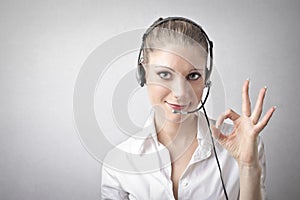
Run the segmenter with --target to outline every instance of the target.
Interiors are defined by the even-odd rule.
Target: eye
[[[167,80],[171,78],[171,74],[169,72],[163,71],[165,72],[161,72],[157,73],[160,77],[161,78],[165,80]]]
[[[196,72],[188,74],[187,79],[188,80],[198,80],[201,76],[201,74]]]

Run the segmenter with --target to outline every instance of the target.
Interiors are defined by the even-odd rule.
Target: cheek
[[[200,101],[202,97],[204,88],[203,86],[196,85],[198,86],[194,86],[193,88],[194,96],[196,96],[197,100]]]
[[[160,102],[160,101],[170,93],[170,90],[162,86],[150,84],[150,85],[147,86],[148,95],[151,103],[153,104],[156,103]]]

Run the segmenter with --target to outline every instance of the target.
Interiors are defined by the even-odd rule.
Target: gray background
[[[0,199],[99,199],[100,192],[101,166],[86,150],[81,143],[76,130],[73,118],[72,98],[76,78],[84,61],[93,50],[109,38],[122,32],[147,26],[159,16],[186,16],[200,23],[215,43],[215,62],[222,77],[226,94],[226,105],[240,112],[241,96],[240,88],[246,78],[251,77],[251,96],[254,100],[260,87],[267,85],[269,89],[265,106],[277,105],[278,108],[269,125],[263,132],[267,157],[267,187],[269,199],[297,199],[300,184],[299,143],[298,121],[300,117],[299,96],[300,26],[299,1],[282,1],[278,0],[258,1],[204,1],[194,0],[189,2],[177,1],[95,1],[89,0],[57,1],[20,1],[0,1],[0,88],[1,94],[0,103],[0,154]]]

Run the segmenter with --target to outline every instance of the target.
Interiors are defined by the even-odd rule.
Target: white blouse
[[[174,199],[171,177],[171,165],[169,153],[165,146],[158,141],[152,116],[142,131],[123,142],[108,153],[103,163],[102,172],[101,199],[112,199],[165,200],[169,200]],[[217,200],[218,199],[225,199],[219,172],[213,150],[208,128],[203,114],[199,111],[198,116],[198,133],[197,131],[198,146],[185,170],[181,176],[178,185],[178,199],[182,200],[205,199]],[[222,170],[222,174],[228,196],[230,200],[239,198],[239,169],[237,163],[225,148],[215,142],[216,151]],[[266,172],[265,161],[264,148],[262,140],[258,138],[259,157],[262,170],[261,177],[261,186],[263,197],[265,197],[265,176]],[[227,124],[223,124],[220,128],[223,133],[229,133],[232,129],[232,125]]]

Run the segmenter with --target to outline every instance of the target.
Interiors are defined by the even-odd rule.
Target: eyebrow
[[[155,68],[160,68],[158,67],[166,68],[174,72],[175,72],[175,70],[167,66],[161,65],[154,65]]]
[[[166,68],[174,72],[176,71],[174,69],[167,66],[161,65],[154,65],[155,68],[160,68],[158,67]],[[195,70],[196,71],[204,71],[204,69],[200,69],[194,68],[189,71],[190,72],[191,72]]]

